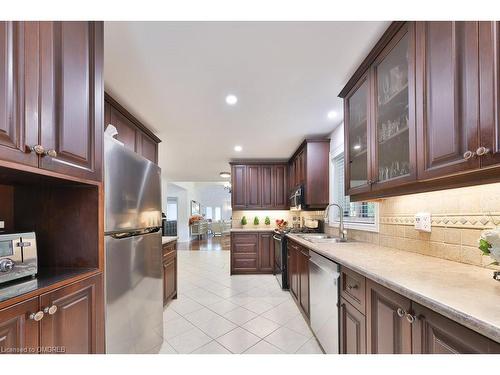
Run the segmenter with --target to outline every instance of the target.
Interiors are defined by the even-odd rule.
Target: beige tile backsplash
[[[479,266],[500,269],[495,266],[489,266],[494,261],[489,257],[483,256],[477,246],[481,231],[500,225],[500,183],[491,184],[395,197],[379,200],[379,233],[357,230],[348,230],[348,237],[354,240],[377,244],[402,250]],[[323,211],[233,211],[233,226],[241,228],[240,221],[242,216],[246,214],[249,226],[253,227],[253,216],[258,216],[260,220],[260,226],[264,227],[264,216],[270,216],[272,227],[275,219],[285,219],[291,224],[294,217],[318,219],[323,219]],[[417,232],[414,228],[414,215],[418,212],[430,212],[432,216],[432,233]],[[324,228],[328,233],[336,234],[338,229],[334,227],[328,227]]]
[[[494,266],[488,266],[494,261],[489,257],[485,257],[477,247],[481,231],[500,225],[500,183],[492,184],[388,198],[380,201],[380,229],[379,233],[354,230],[349,230],[349,237],[360,241],[373,243],[402,250],[484,267],[499,268]],[[415,231],[413,217],[416,212],[430,212],[432,216],[432,233]]]

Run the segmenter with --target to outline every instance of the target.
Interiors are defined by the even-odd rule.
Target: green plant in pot
[[[242,227],[246,226],[248,222],[247,221],[247,220],[246,216],[243,216],[241,220],[241,223]]]
[[[267,216],[265,218],[265,225],[268,226],[271,224],[270,218],[271,217]]]
[[[254,218],[253,224],[256,226],[260,225],[259,224],[259,219],[256,215]]]

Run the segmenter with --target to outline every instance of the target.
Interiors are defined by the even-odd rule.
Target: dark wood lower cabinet
[[[104,352],[104,304],[102,274],[93,276],[30,299],[4,309],[0,310],[0,353],[12,352],[43,353],[77,353],[88,354]]]
[[[259,252],[258,256],[259,262],[259,271],[264,272],[272,273],[274,268],[274,244],[272,231],[267,233],[259,233]]]
[[[412,345],[411,325],[405,317],[405,313],[410,311],[412,301],[370,280],[366,280],[367,335],[367,352],[370,354],[410,354]]]
[[[288,276],[289,280],[288,281],[291,293],[295,300],[299,300],[299,283],[298,260],[298,253],[299,251],[296,245],[289,241],[288,244]]]
[[[290,291],[292,295],[305,317],[309,318],[310,314],[309,281],[309,250],[290,240],[289,240],[287,245],[288,247],[288,274]]]
[[[170,300],[177,298],[177,258],[176,241],[170,243],[163,246],[163,301],[165,306]]]
[[[415,354],[475,354],[500,353],[500,344],[493,341],[433,311],[413,302],[412,307],[412,313],[416,319],[412,326],[412,352]]]
[[[340,354],[366,354],[366,320],[365,316],[345,300],[341,297],[340,304]]]
[[[41,310],[45,312],[44,317],[41,321],[41,333],[40,342],[42,348],[55,348],[55,350],[62,350],[66,353],[97,353],[99,345],[96,315],[103,311],[103,301],[102,276],[98,275],[81,281],[40,296]],[[50,309],[56,306],[56,311],[52,314]]]
[[[231,274],[268,274],[274,272],[274,246],[273,235],[271,231],[264,231],[262,232],[256,231],[251,233],[241,232],[231,232]]]
[[[39,302],[37,297],[36,297],[1,310],[0,311],[0,354],[28,353],[35,353],[39,345],[39,323],[32,319],[30,319],[30,315],[39,311]]]
[[[307,317],[311,316],[310,315],[310,311],[309,288],[309,254],[307,249],[301,248],[298,254],[298,261],[299,283],[299,300],[300,306]]]

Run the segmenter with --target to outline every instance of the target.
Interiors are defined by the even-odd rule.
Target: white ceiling
[[[336,96],[387,27],[390,22],[105,22],[105,85],[107,91],[154,131],[162,139],[159,164],[169,181],[218,181],[220,171],[229,170],[228,161],[233,158],[289,158],[304,137],[329,134],[342,120],[342,101]],[[228,106],[224,99],[229,92],[238,96],[238,103],[233,107]],[[334,109],[340,115],[333,121],[327,119],[327,112]],[[233,150],[234,145],[242,145],[243,151],[238,153]]]

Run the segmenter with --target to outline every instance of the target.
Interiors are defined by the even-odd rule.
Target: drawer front
[[[232,247],[232,252],[235,254],[255,254],[256,257],[258,251],[258,247],[256,243],[255,244],[249,243],[234,243]]]
[[[246,257],[234,256],[232,261],[232,265],[233,271],[240,272],[255,272],[257,271],[258,263],[257,257]]]
[[[166,255],[168,253],[176,250],[176,243],[175,241],[162,245],[163,256],[164,255]]]
[[[341,296],[349,302],[357,309],[362,313],[365,314],[365,309],[366,281],[365,277],[347,268],[343,267],[341,269]]]
[[[176,250],[170,250],[172,251],[164,252],[163,255],[163,262],[171,262],[175,260],[176,256]]]
[[[232,241],[236,244],[253,244],[257,245],[258,241],[258,233],[251,233],[253,234],[245,233],[233,233],[232,237]]]

